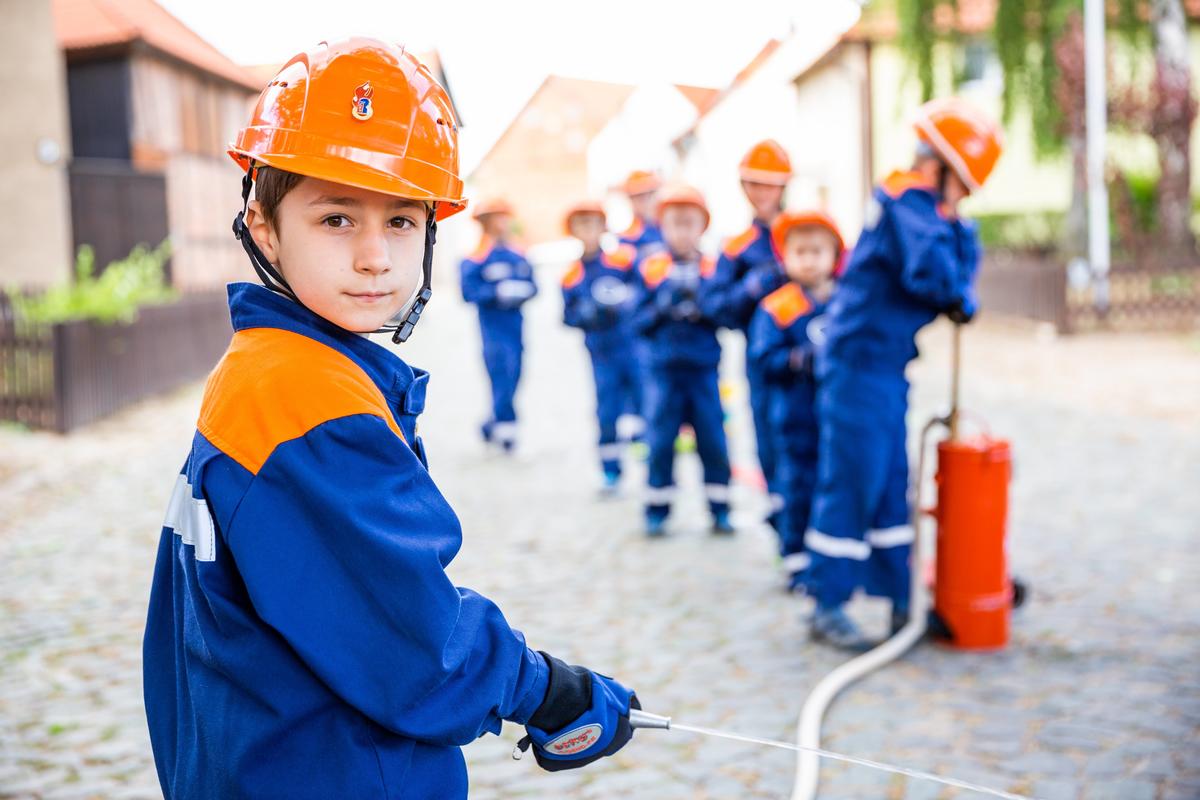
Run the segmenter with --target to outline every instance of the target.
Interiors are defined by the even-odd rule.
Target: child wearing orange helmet
[[[759,302],[786,281],[771,243],[771,225],[782,212],[784,191],[792,175],[791,162],[784,148],[774,139],[766,139],[751,146],[739,165],[739,175],[744,193],[753,211],[753,220],[749,227],[726,244],[716,266],[716,273],[704,300],[705,312],[723,326],[743,331],[747,337],[747,353],[752,346],[750,323]],[[770,432],[768,392],[765,379],[753,358],[745,359],[757,455],[769,493],[770,505],[769,521],[778,531],[784,498],[769,489],[775,483],[776,447]]]
[[[460,276],[463,299],[476,306],[482,341],[482,354],[492,393],[491,413],[480,429],[485,443],[498,445],[503,452],[511,453],[517,442],[517,419],[514,401],[521,375],[523,356],[523,305],[538,294],[532,267],[518,248],[510,242],[514,211],[508,202],[500,198],[490,198],[473,208],[473,217],[481,228],[481,239],[475,250],[460,263]]]
[[[639,265],[644,289],[633,323],[642,339],[645,354],[647,438],[649,448],[647,493],[645,513],[647,535],[654,537],[662,535],[675,493],[673,470],[676,438],[682,424],[690,424],[695,433],[697,449],[703,466],[704,486],[716,534],[734,533],[729,518],[729,462],[718,383],[720,352],[716,323],[704,315],[699,304],[705,282],[711,280],[716,266],[711,258],[700,251],[700,239],[710,220],[705,198],[694,188],[680,187],[667,191],[659,200],[658,216],[667,249],[649,256]]]
[[[636,252],[632,246],[622,245],[610,253],[600,247],[606,223],[605,208],[598,202],[585,201],[573,205],[564,216],[564,229],[582,245],[582,255],[565,274],[562,283],[565,324],[582,331],[593,369],[599,430],[599,452],[606,495],[615,492],[621,475],[622,431],[630,438],[639,437],[643,429],[641,379],[631,323],[631,314],[640,289],[640,280],[635,266]]]
[[[959,323],[968,322],[975,312],[973,282],[981,253],[975,228],[958,215],[958,202],[984,184],[1001,152],[1001,133],[993,121],[959,99],[933,100],[918,109],[915,125],[919,143],[911,170],[892,173],[875,190],[858,243],[829,305],[825,349],[818,363],[819,470],[810,526],[804,541],[812,562],[805,580],[817,600],[812,635],[846,649],[861,649],[870,645],[843,609],[857,588],[891,599],[893,632],[907,622],[910,587],[909,557],[914,535],[908,503],[908,461],[906,449],[907,363],[917,356],[916,333],[942,313]]]
[[[457,155],[457,124],[448,97],[425,67],[404,49],[371,39],[350,39],[297,55],[271,80],[229,154],[247,171],[235,229],[266,286],[241,283],[229,286],[233,341],[207,383],[190,451],[171,497],[161,532],[144,639],[144,697],[154,757],[164,797],[466,798],[468,780],[460,747],[509,720],[525,725],[539,763],[549,770],[576,767],[616,751],[631,737],[628,715],[638,700],[621,684],[530,649],[491,601],[452,584],[444,569],[463,544],[459,521],[429,475],[416,426],[429,376],[363,335],[382,330],[406,340],[430,298],[430,267],[437,222],[465,207]]]
[[[823,341],[824,311],[833,287],[833,277],[846,249],[837,224],[820,210],[781,213],[771,226],[772,243],[789,282],[762,299],[750,324],[748,356],[764,379],[768,405],[768,435],[775,445],[777,460],[771,492],[783,498],[783,510],[779,517],[780,549],[790,591],[799,591],[810,560],[802,542],[807,529],[817,472],[818,434],[814,365],[817,351]]]
[[[633,170],[620,187],[628,199],[633,213],[633,219],[628,227],[617,236],[621,244],[632,246],[636,251],[639,259],[662,249],[662,235],[657,222],[657,207],[662,181],[656,173],[644,170]]]

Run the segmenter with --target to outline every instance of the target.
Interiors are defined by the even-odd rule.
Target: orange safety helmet
[[[515,214],[514,208],[508,201],[502,198],[495,197],[484,199],[472,205],[472,218],[477,221],[486,215],[495,214],[506,214],[511,216]]]
[[[663,185],[659,176],[653,172],[642,170],[633,170],[624,182],[621,188],[626,195],[631,196],[648,193],[657,190]]]
[[[463,209],[466,204],[458,169],[457,120],[448,95],[424,65],[404,48],[368,38],[351,38],[293,56],[261,93],[248,125],[240,131],[228,152],[244,170],[263,164],[290,172],[396,196],[438,203],[436,218],[441,220]]]
[[[586,214],[592,214],[600,216],[604,223],[607,224],[607,217],[603,206],[599,201],[593,200],[582,200],[569,207],[565,213],[563,219],[563,228],[566,233],[570,235],[570,227],[572,220],[575,216]]]
[[[778,142],[772,139],[766,139],[754,145],[745,155],[739,165],[739,173],[741,180],[749,182],[783,186],[787,184],[793,174],[789,155]]]
[[[285,279],[256,246],[244,220],[257,167],[266,166],[301,175],[433,204],[437,210],[427,218],[423,262],[423,282],[412,301],[379,332],[394,332],[393,342],[406,342],[431,296],[432,249],[436,238],[436,222],[467,207],[458,166],[457,120],[448,95],[422,63],[403,48],[373,39],[356,37],[331,44],[326,43],[291,58],[262,91],[250,120],[227,151],[245,172],[242,183],[243,210],[235,218],[233,229],[266,287],[298,300]]]
[[[690,205],[698,208],[704,213],[704,230],[708,227],[710,220],[710,213],[703,195],[700,191],[690,186],[678,186],[666,189],[658,201],[656,209],[656,216],[660,222],[666,208],[673,205]]]
[[[845,242],[835,221],[827,214],[821,211],[812,210],[810,211],[785,211],[779,214],[771,226],[771,236],[773,245],[778,253],[783,253],[788,233],[795,228],[804,227],[821,227],[833,235],[837,244],[837,255],[839,259],[845,249]]]
[[[955,173],[972,193],[979,190],[988,178],[1001,154],[1003,147],[1003,135],[995,121],[958,97],[933,99],[919,108],[913,123],[920,140],[930,147]]]

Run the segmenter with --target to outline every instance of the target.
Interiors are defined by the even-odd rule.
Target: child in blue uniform
[[[861,235],[828,309],[827,341],[822,359],[818,359],[819,473],[806,545],[812,561],[807,580],[818,603],[811,628],[814,637],[853,651],[870,645],[843,608],[857,588],[891,599],[893,632],[907,623],[911,585],[909,559],[914,534],[908,502],[908,463],[906,449],[907,363],[917,356],[916,333],[943,312],[956,322],[968,322],[975,310],[973,283],[980,255],[975,228],[958,215],[959,200],[982,186],[1000,153],[1000,132],[992,121],[957,99],[931,101],[920,109],[915,122],[919,141],[912,169],[890,174],[874,192]]]
[[[521,374],[523,354],[523,319],[522,306],[537,294],[532,266],[510,242],[513,209],[506,201],[494,199],[480,203],[472,214],[482,228],[482,237],[474,252],[462,261],[460,271],[462,293],[465,300],[477,306],[482,342],[482,353],[492,392],[491,416],[480,426],[484,442],[497,444],[505,452],[512,452],[517,442],[517,420],[514,400]]]
[[[600,203],[584,202],[572,207],[566,215],[564,225],[568,233],[580,241],[583,251],[580,260],[571,266],[562,281],[565,324],[582,330],[592,364],[597,398],[597,415],[599,426],[599,452],[606,494],[615,491],[621,474],[622,443],[618,435],[623,426],[629,434],[639,435],[644,425],[641,416],[641,379],[630,318],[639,292],[640,281],[635,265],[636,251],[625,244],[608,254],[600,248],[607,218]]]
[[[633,218],[628,228],[620,233],[618,238],[621,244],[632,246],[636,250],[639,260],[652,253],[663,250],[663,237],[656,220],[658,197],[661,186],[661,180],[655,173],[642,170],[633,170],[621,186],[629,201],[633,212]]]
[[[648,483],[645,513],[648,536],[661,536],[675,493],[673,470],[676,437],[682,424],[690,424],[695,432],[697,448],[703,467],[705,492],[713,518],[713,533],[726,534],[734,532],[729,520],[729,490],[730,470],[718,384],[720,352],[716,323],[702,315],[699,304],[702,284],[711,279],[716,265],[698,249],[710,217],[702,194],[689,187],[668,191],[659,202],[659,218],[668,250],[650,255],[639,267],[645,289],[634,318],[634,325],[643,340],[646,354],[646,406],[649,450]]]
[[[715,278],[703,299],[704,312],[725,327],[743,331],[747,338],[747,355],[752,347],[750,321],[760,301],[786,281],[771,244],[770,226],[782,211],[783,195],[793,171],[787,154],[778,142],[768,139],[753,145],[738,166],[743,190],[753,210],[754,218],[749,228],[728,242],[717,262]],[[775,442],[770,434],[768,395],[764,377],[753,359],[746,357],[746,367],[757,454],[764,480],[770,494],[770,522],[778,531],[783,498],[769,489],[775,482],[776,455]]]
[[[832,279],[845,247],[835,222],[822,212],[783,212],[772,225],[772,240],[789,281],[762,300],[751,322],[749,356],[766,381],[770,424],[769,435],[775,443],[777,459],[772,493],[783,497],[784,505],[780,518],[781,553],[790,591],[799,591],[810,560],[803,543],[808,524],[817,471],[818,437],[814,364],[817,349],[822,342],[823,312],[833,287]]]
[[[267,89],[229,152],[246,172],[235,230],[265,285],[231,285],[232,343],[207,383],[191,450],[176,481],[159,542],[144,641],[144,690],[151,745],[165,798],[466,798],[468,780],[460,747],[510,721],[525,725],[538,762],[548,769],[570,768],[612,753],[630,738],[628,715],[638,702],[621,684],[532,650],[492,602],[452,583],[444,570],[463,544],[459,521],[428,473],[416,426],[429,378],[365,335],[388,330],[397,342],[407,339],[429,299],[435,223],[465,207],[457,165],[456,122],[448,97],[425,67],[402,48],[368,38],[323,45],[288,62]]]

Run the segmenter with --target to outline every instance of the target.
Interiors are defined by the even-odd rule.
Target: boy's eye
[[[332,228],[341,228],[346,226],[349,222],[348,218],[340,214],[333,214],[322,219],[322,224]]]
[[[391,226],[405,230],[415,227],[415,222],[411,219],[407,217],[394,217],[390,222]]]

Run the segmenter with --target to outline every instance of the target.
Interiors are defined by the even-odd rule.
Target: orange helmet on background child
[[[662,185],[661,178],[654,172],[643,170],[634,170],[627,177],[621,186],[622,191],[629,196],[633,196],[658,190]]]
[[[495,214],[506,214],[510,216],[514,215],[515,211],[511,204],[505,199],[497,197],[489,197],[481,200],[471,205],[472,214],[472,218],[477,221],[488,215]]]
[[[807,227],[820,227],[831,233],[837,244],[837,255],[839,259],[845,248],[845,242],[835,221],[827,213],[817,210],[807,211],[785,211],[780,213],[771,226],[771,232],[772,242],[778,254],[783,252],[787,237],[790,231],[796,228]]]
[[[702,210],[704,217],[704,230],[708,227],[710,220],[710,213],[703,195],[700,191],[690,186],[681,185],[668,188],[661,194],[656,207],[656,217],[661,221],[664,210],[670,206],[692,206]]]
[[[972,193],[979,190],[990,175],[1003,149],[1002,131],[993,119],[959,98],[950,97],[931,100],[918,109],[913,123],[920,140],[950,167]]]
[[[563,217],[563,226],[564,230],[567,234],[571,233],[570,228],[572,220],[576,216],[586,214],[591,214],[600,216],[603,222],[607,224],[607,218],[605,210],[603,206],[599,201],[593,200],[583,200],[573,204],[568,208]]]
[[[245,170],[242,186],[243,209],[235,218],[233,229],[266,287],[298,300],[283,276],[258,249],[244,220],[256,171],[264,166],[304,176],[427,203],[432,207],[427,219],[423,265],[423,281],[412,301],[380,332],[394,331],[393,342],[407,340],[431,296],[432,249],[436,238],[436,222],[467,207],[458,165],[457,120],[450,98],[425,66],[404,48],[373,39],[356,37],[330,44],[324,43],[289,60],[262,91],[249,121],[226,152]]]
[[[745,155],[739,165],[739,173],[741,180],[749,182],[783,186],[787,184],[793,174],[789,155],[778,142],[772,139],[766,139],[754,145]]]

